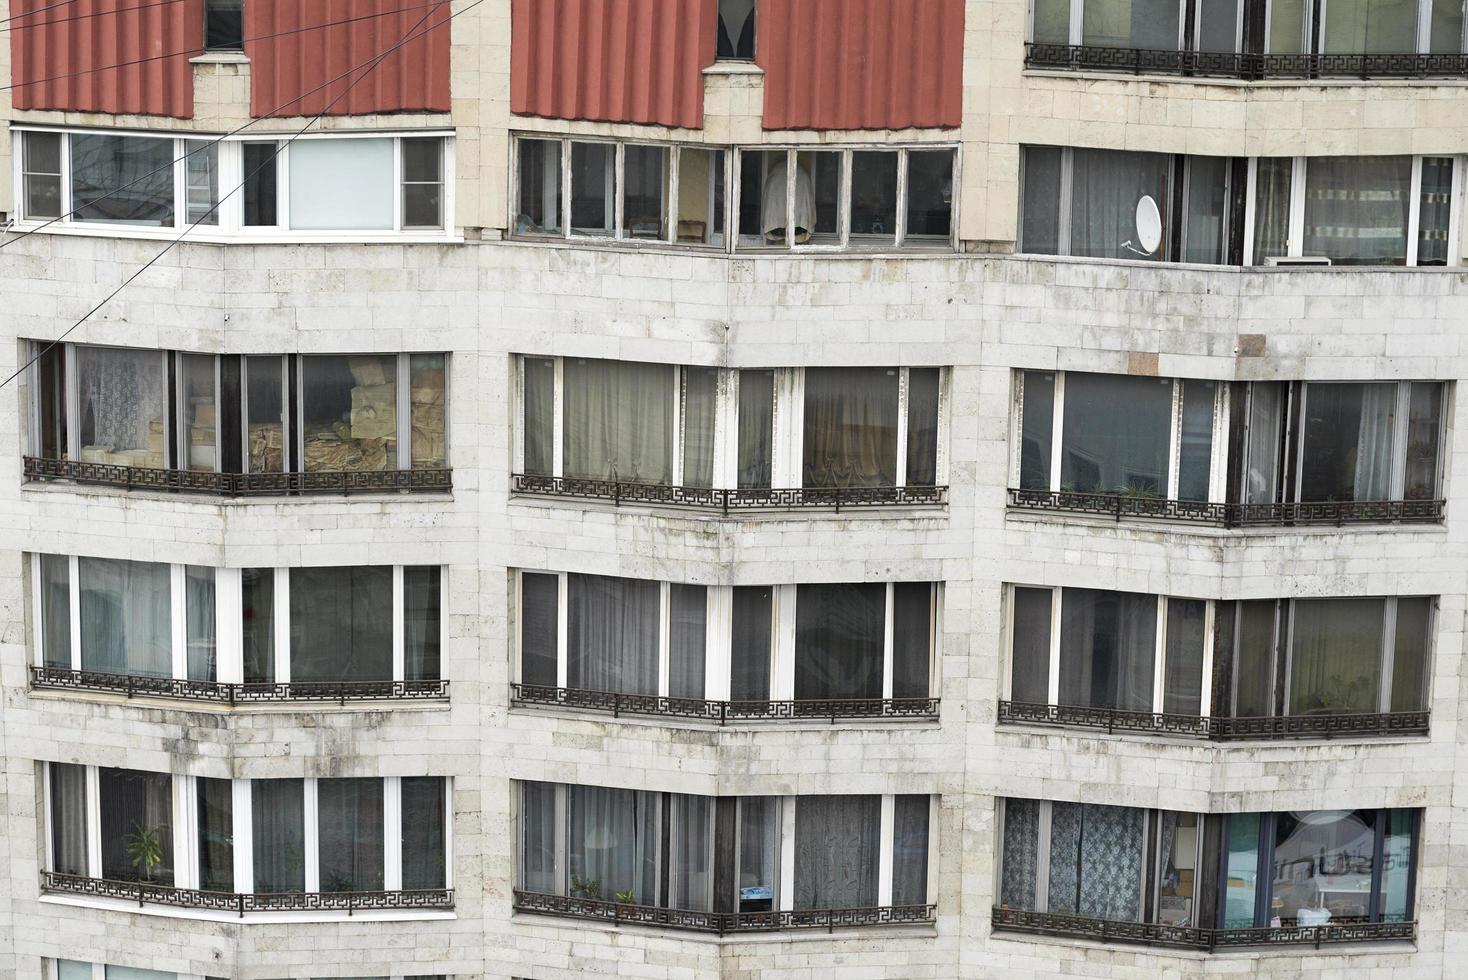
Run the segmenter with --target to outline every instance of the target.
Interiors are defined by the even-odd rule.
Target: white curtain
[[[157,468],[165,466],[164,449],[167,423],[166,398],[162,374],[162,359],[157,351],[78,346],[77,351],[77,388],[79,395],[80,461]]]
[[[1370,384],[1363,386],[1359,430],[1353,487],[1355,500],[1385,500],[1391,496],[1392,447],[1397,388],[1392,384]]]
[[[556,874],[557,853],[556,846],[556,785],[551,783],[527,781],[521,783],[520,834],[520,869],[519,886],[522,890],[539,894],[565,894],[564,883]]]
[[[165,564],[82,557],[79,561],[82,669],[112,673],[167,677],[172,675],[171,587],[169,566]]]
[[[1053,803],[1048,891],[1050,912],[1117,921],[1139,921],[1141,917],[1141,879],[1143,863],[1144,811],[1136,808],[1069,803]]]
[[[714,435],[718,388],[718,373],[716,369],[690,368],[685,370],[685,393],[683,427],[683,486],[706,488],[713,486],[714,454]]]
[[[82,765],[50,763],[50,817],[53,845],[53,858],[51,870],[61,874],[88,875],[86,768]]]
[[[669,904],[676,908],[703,911],[711,910],[713,881],[712,846],[713,820],[713,798],[676,793],[671,797],[673,840],[671,879],[673,894]]]
[[[859,908],[869,908],[877,905],[877,877],[880,846],[880,796],[803,796],[796,802],[795,867],[795,887],[794,906],[797,910]]]
[[[631,904],[653,905],[657,903],[656,793],[589,786],[569,786],[568,865],[572,896],[613,901],[630,892]]]
[[[1307,164],[1304,213],[1304,254],[1329,256],[1335,264],[1405,264],[1410,199],[1412,157],[1404,155],[1361,157],[1312,157]]]
[[[213,568],[187,566],[185,576],[187,631],[187,673],[190,680],[214,681],[216,677],[216,629],[215,572]]]
[[[1293,161],[1287,157],[1259,158],[1257,165],[1255,201],[1255,224],[1253,244],[1253,264],[1264,265],[1267,258],[1288,255],[1289,218],[1293,173]]]
[[[659,634],[661,615],[660,588],[657,582],[599,576],[569,575],[568,587],[567,685],[573,689],[656,696],[658,689]]]
[[[564,448],[563,469],[565,477],[667,485],[672,479],[672,436],[674,401],[674,369],[671,365],[597,360],[567,359],[564,365]]]

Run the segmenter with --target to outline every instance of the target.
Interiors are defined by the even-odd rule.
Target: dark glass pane
[[[749,587],[734,587],[733,592],[731,659],[731,701],[768,701],[770,696],[770,672],[773,606],[771,588],[762,586]]]
[[[1084,4],[1082,43],[1088,46],[1153,50],[1179,50],[1182,0],[1091,0]]]
[[[53,555],[39,555],[41,584],[42,653],[45,666],[66,669],[72,668],[70,620],[70,561],[67,556]]]
[[[206,49],[211,50],[243,50],[243,0],[206,0],[205,11]]]
[[[1147,712],[1153,711],[1153,684],[1156,650],[1157,596],[1086,589],[1065,589],[1062,595],[1059,704]]]
[[[897,795],[894,801],[892,876],[892,906],[911,906],[927,904],[929,840],[930,797],[921,795]]]
[[[954,180],[954,155],[953,150],[915,151],[908,152],[908,171],[905,246],[948,245],[951,236]]]
[[[152,882],[165,885],[173,885],[173,820],[171,776],[167,774],[103,768],[99,771],[102,877],[113,880]]]
[[[553,476],[554,450],[554,399],[555,363],[552,359],[526,358],[524,362],[524,470],[526,474],[536,476]]]
[[[410,566],[404,568],[404,680],[435,680],[441,678],[441,569],[436,566]]]
[[[521,682],[530,685],[549,687],[557,687],[558,603],[559,582],[557,576],[526,573],[521,576],[520,642],[521,656]]]
[[[881,698],[882,688],[886,586],[879,584],[850,584],[808,585],[798,585],[795,648],[795,699],[802,700]]]
[[[563,367],[563,468],[565,477],[667,485],[672,479],[675,446],[673,434],[677,395],[672,365],[624,361],[566,358]]]
[[[1277,813],[1273,857],[1273,888],[1270,915],[1287,928],[1298,925],[1345,924],[1368,921],[1373,888],[1372,875],[1377,858],[1375,826],[1378,814],[1375,810],[1298,812]]]
[[[50,778],[50,792],[49,809],[52,843],[52,861],[50,869],[58,873],[82,876],[88,875],[88,819],[86,766],[49,762]]]
[[[1243,0],[1208,0],[1197,5],[1197,15],[1199,19],[1198,39],[1197,50],[1208,52],[1234,52],[1240,49],[1240,30],[1239,13]]]
[[[1061,243],[1059,235],[1059,207],[1062,161],[1062,149],[1055,147],[1034,147],[1022,147],[1022,191],[1018,251],[1031,254],[1061,254]],[[1063,37],[1059,43],[1067,43]]]
[[[1177,499],[1189,501],[1204,501],[1208,499],[1212,460],[1214,411],[1216,386],[1215,382],[1190,380],[1183,383],[1183,397]]]
[[[1075,373],[1065,375],[1061,489],[1086,493],[1114,493],[1126,496],[1160,498],[1167,495],[1173,409],[1173,382],[1155,378]]]
[[[738,799],[738,862],[737,885],[738,912],[768,912],[774,909],[779,874],[781,821],[780,800],[774,797],[743,797]]]
[[[937,481],[937,453],[940,380],[940,370],[935,368],[914,368],[909,370],[907,425],[906,486],[934,486]]]
[[[615,171],[615,145],[598,143],[572,142],[571,147],[571,230],[574,235],[612,236],[615,232],[615,206],[616,194]]]
[[[291,619],[291,678],[293,682],[348,681],[388,681],[392,679],[393,571],[388,565],[359,567],[295,568],[290,573]]]
[[[659,582],[613,577],[573,574],[568,577],[567,648],[567,687],[574,689],[656,696],[658,691],[661,606]]]
[[[61,133],[23,133],[24,216],[33,219],[59,218],[61,214]]]
[[[1394,712],[1420,711],[1426,709],[1432,645],[1431,629],[1433,600],[1424,596],[1397,599],[1396,626],[1393,648],[1392,684],[1390,710]]]
[[[1036,910],[1036,887],[1038,880],[1039,826],[1039,802],[1031,800],[1009,799],[1003,801],[1003,832],[1000,892],[1001,907],[1026,910]]]
[[[753,60],[755,51],[755,32],[756,0],[718,0],[718,19],[716,53],[718,60]]]
[[[398,437],[400,430],[397,408],[398,382],[398,358],[394,355],[312,355],[301,359],[301,417],[304,470],[312,472],[358,472],[398,469]]]
[[[932,649],[933,586],[929,583],[899,583],[894,586],[894,611],[892,663],[893,690],[893,698],[927,698],[930,693],[930,671]]]
[[[896,231],[898,153],[890,151],[855,151],[852,156],[850,223],[850,245],[854,248],[868,247],[873,248],[889,247],[894,244]]]
[[[713,486],[715,421],[718,409],[718,371],[714,369],[690,367],[684,369],[682,445],[683,465],[682,485],[690,487],[708,488]]]
[[[1071,4],[1070,0],[1033,0],[1033,39],[1036,43],[1069,45],[1070,36],[1070,20]]]
[[[1274,715],[1274,667],[1276,656],[1276,603],[1272,600],[1253,600],[1239,603],[1236,655],[1234,669],[1234,714],[1239,717],[1261,717]]]
[[[1054,375],[1037,372],[1023,372],[1022,416],[1020,478],[1019,486],[1023,489],[1046,491],[1050,490],[1054,420]]]
[[[174,196],[173,140],[140,137],[74,133],[70,136],[73,221],[172,227],[175,219]]]
[[[234,892],[233,845],[233,793],[230,779],[197,778],[198,816],[199,887],[204,891]]]
[[[248,469],[251,473],[283,473],[285,466],[285,406],[282,358],[277,356],[249,356],[245,358],[247,407],[246,434]]]
[[[1289,714],[1374,713],[1380,711],[1384,600],[1379,598],[1336,598],[1295,600],[1291,633]]]
[[[1418,382],[1411,385],[1405,466],[1404,495],[1407,500],[1431,500],[1439,497],[1440,450],[1442,431],[1443,385],[1433,382]]]
[[[522,890],[539,894],[563,894],[562,882],[556,871],[559,856],[557,850],[556,786],[550,783],[527,781],[521,783],[518,884]]]
[[[880,796],[834,796],[802,796],[795,802],[794,908],[800,910],[870,908],[876,905],[880,838]]]
[[[1167,609],[1164,696],[1163,713],[1195,716],[1201,713],[1202,674],[1206,641],[1205,629],[1207,601],[1167,598]]]
[[[518,177],[519,181],[519,207],[514,230],[518,235],[542,235],[560,237],[562,233],[561,146],[560,141],[523,139],[519,143]]]
[[[623,224],[625,237],[661,241],[667,239],[667,201],[669,174],[668,151],[665,147],[629,144],[624,147]]]
[[[1075,148],[1071,152],[1073,162],[1070,243],[1069,254],[1079,256],[1163,260],[1170,235],[1171,156],[1164,154]],[[1163,220],[1163,243],[1155,252],[1147,253],[1138,234],[1137,207],[1144,197],[1150,197],[1160,210]],[[1171,47],[1176,47],[1175,28]]]
[[[674,584],[670,588],[670,636],[669,697],[703,699],[705,687],[707,588],[700,586]]]
[[[1223,928],[1248,928],[1263,924],[1256,922],[1256,906],[1259,890],[1268,884],[1259,880],[1260,813],[1231,814],[1226,817],[1225,844],[1226,858],[1224,872],[1225,882],[1224,905],[1221,911],[1221,924]]]
[[[1188,156],[1187,165],[1188,183],[1182,261],[1217,265],[1225,261],[1227,219],[1229,199],[1228,176],[1233,161],[1226,157]]]
[[[277,152],[278,143],[273,142],[248,142],[243,144],[243,224],[247,227],[275,227],[278,223]]]
[[[1313,383],[1306,386],[1301,450],[1299,499],[1303,501],[1379,501],[1389,499],[1391,492],[1393,444],[1397,403],[1396,383]]]
[[[1379,918],[1387,922],[1403,922],[1412,920],[1414,899],[1411,893],[1411,874],[1416,855],[1414,846],[1415,826],[1419,811],[1403,809],[1390,809],[1385,812],[1386,822],[1382,861]]]
[[[1016,702],[1042,704],[1049,703],[1049,667],[1051,652],[1052,614],[1052,591],[1048,589],[1016,588],[1014,594],[1014,606],[1012,628],[1011,700]]]
[[[1252,250],[1253,264],[1264,265],[1267,258],[1288,256],[1289,217],[1293,167],[1293,159],[1284,157],[1258,159],[1255,186],[1254,213],[1255,217]],[[1281,5],[1276,1],[1276,12]],[[1299,51],[1297,39],[1295,50]],[[1301,0],[1293,0],[1297,5]]]
[[[242,594],[243,676],[245,683],[273,683],[275,678],[274,579],[273,568],[244,568],[242,572]]]
[[[319,878],[321,892],[380,891],[384,886],[383,780],[377,778],[330,778],[318,780]],[[403,822],[405,837],[408,826],[408,816],[405,811]]]
[[[406,777],[401,780],[402,808],[402,840],[401,847],[402,887],[406,890],[444,888],[446,883],[446,796],[444,780],[440,777]]]
[[[305,871],[304,782],[299,779],[255,779],[251,781],[252,797],[252,826],[255,892],[264,894],[305,891]]]
[[[805,371],[803,461],[803,487],[891,487],[896,481],[897,414],[899,370],[880,368],[810,368]]]
[[[738,440],[738,484],[739,489],[754,488],[770,488],[772,479],[774,372],[767,370],[741,370],[739,374]]]

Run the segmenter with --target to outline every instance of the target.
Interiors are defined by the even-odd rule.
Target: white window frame
[[[434,241],[455,240],[455,133],[447,129],[291,133],[275,134],[243,133],[221,136],[209,133],[23,125],[12,125],[13,177],[19,231],[34,229],[49,223],[47,230],[110,237],[175,239],[191,227],[187,217],[187,142],[217,142],[219,206],[216,211],[217,225],[201,224],[188,233],[190,240],[221,243],[323,242]],[[330,139],[385,139],[394,142],[393,228],[370,230],[291,230],[288,184],[291,142]],[[171,140],[174,178],[174,223],[167,227],[77,221],[69,213],[73,208],[70,167],[70,136],[86,134]],[[443,143],[441,157],[442,195],[440,228],[403,227],[403,140],[416,138],[440,138]],[[60,132],[62,158],[61,219],[28,216],[24,212],[23,142],[27,132]],[[277,143],[277,226],[246,226],[243,222],[243,143]]]
[[[1069,29],[1069,46],[1082,46],[1084,35],[1084,10],[1085,0],[1070,0]],[[1178,21],[1177,30],[1179,50],[1183,50],[1186,20],[1187,0],[1178,0]],[[1028,40],[1033,41],[1034,21],[1034,0],[1030,1],[1028,9]]]

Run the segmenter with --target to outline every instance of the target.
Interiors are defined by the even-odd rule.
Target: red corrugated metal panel
[[[717,0],[512,0],[511,112],[522,115],[701,128],[703,121],[703,69],[715,61]]]
[[[189,58],[202,52],[203,3],[140,4],[133,0],[75,0],[58,8],[52,0],[10,0],[10,35],[14,108],[153,115],[188,118],[193,116],[193,78]],[[124,67],[95,70],[112,64]]]
[[[450,48],[452,8],[447,0],[436,10],[422,0],[246,0],[244,33],[247,53],[251,62],[251,112],[255,115],[350,115],[415,111],[446,112],[450,110]],[[383,59],[370,73],[351,72],[352,67],[369,63],[410,34],[414,38]],[[351,21],[327,28],[302,30],[315,24]]]
[[[896,129],[912,127],[957,127],[961,124],[964,0],[758,0],[756,57],[765,74],[763,126],[767,129]]]

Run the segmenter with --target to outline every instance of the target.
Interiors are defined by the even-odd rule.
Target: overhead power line
[[[50,25],[76,22],[151,8],[172,5],[191,0],[152,0],[152,2],[138,4],[134,6],[113,8],[50,18],[40,21],[19,23],[12,26],[0,27],[0,33],[31,28],[37,28]],[[17,15],[17,17],[28,17],[50,8],[41,8],[41,10],[28,14]],[[2,25],[18,18],[13,17],[0,22]]]
[[[322,110],[306,122],[304,126],[281,144],[238,184],[224,194],[203,214],[145,263],[126,278],[104,298],[58,336],[44,345],[36,354],[0,383],[0,388],[12,382],[33,364],[55,347],[185,239],[187,235],[217,211],[222,204],[236,193],[289,145],[325,116],[330,109],[364,79],[392,53],[412,41],[448,24],[457,17],[480,5],[485,0],[473,0],[473,2],[439,22],[415,34],[434,12],[431,8],[400,40],[378,55],[354,67],[353,71],[361,69],[363,74],[354,80]],[[450,4],[453,0],[438,0],[436,7],[441,9]]]
[[[31,11],[13,15],[6,18],[0,19],[0,23],[6,23],[27,17],[34,16],[40,13],[63,6],[73,2],[73,0],[58,0],[58,1]]]

